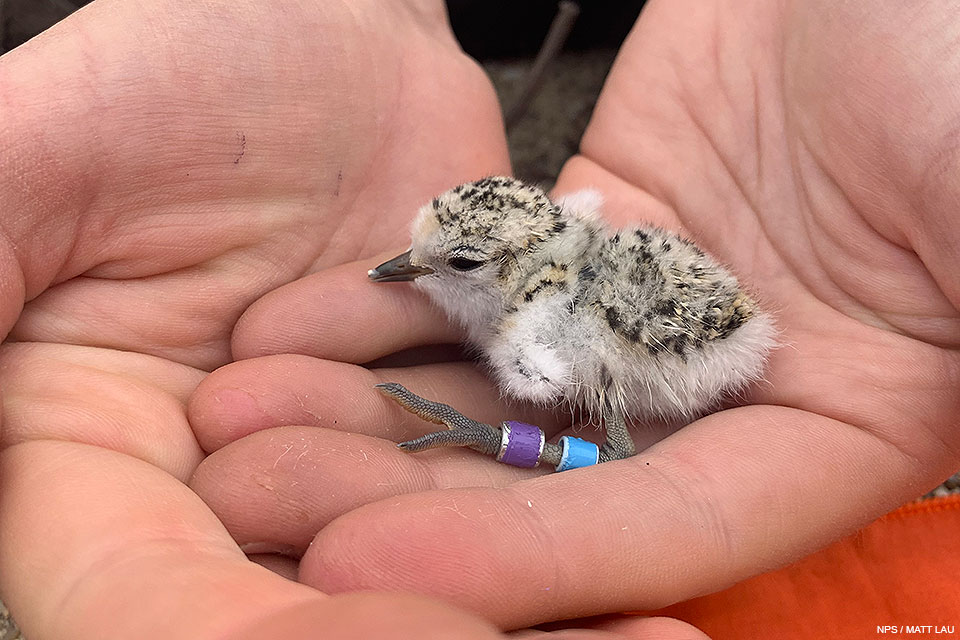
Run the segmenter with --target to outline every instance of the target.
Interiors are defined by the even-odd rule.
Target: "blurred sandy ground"
[[[578,151],[579,141],[588,122],[598,95],[616,54],[616,50],[597,50],[582,52],[561,54],[548,69],[546,79],[524,116],[507,135],[515,174],[519,178],[551,187],[564,162]],[[522,87],[530,61],[492,61],[483,64],[497,89],[502,104],[506,109],[513,105]]]

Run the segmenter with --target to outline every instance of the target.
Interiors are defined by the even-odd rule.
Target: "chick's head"
[[[559,209],[541,189],[510,177],[490,177],[461,185],[443,193],[421,208],[412,226],[410,251],[370,271],[370,277],[377,281],[412,280],[450,315],[468,324],[490,319],[491,314],[497,313],[512,272],[531,254],[537,252],[539,244],[563,231],[566,226]]]

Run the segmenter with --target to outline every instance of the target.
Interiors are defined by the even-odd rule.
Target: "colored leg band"
[[[496,459],[500,462],[514,466],[528,468],[537,466],[544,448],[545,438],[544,433],[536,426],[514,421],[506,421],[501,424],[502,436],[500,449]]]
[[[562,446],[562,451],[560,463],[556,466],[556,471],[562,471],[599,464],[599,447],[595,444],[576,437],[568,436],[564,436],[559,439]]]

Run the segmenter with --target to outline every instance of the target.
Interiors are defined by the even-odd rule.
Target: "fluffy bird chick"
[[[580,191],[554,203],[541,189],[508,177],[491,177],[454,187],[421,208],[413,224],[411,250],[368,272],[373,281],[411,280],[466,331],[469,341],[484,356],[499,386],[511,397],[551,406],[567,403],[593,416],[602,416],[608,441],[599,449],[599,462],[629,457],[636,452],[625,423],[653,419],[691,419],[715,407],[722,398],[761,376],[767,356],[775,344],[775,326],[730,272],[688,240],[650,225],[611,232],[596,215],[602,199],[595,191]],[[439,446],[467,446],[488,454],[503,453],[505,424],[499,428],[471,421],[449,407],[420,398],[398,384],[377,385],[407,409],[448,429],[399,445],[412,452]],[[559,463],[562,447],[543,443],[541,436],[539,460]]]

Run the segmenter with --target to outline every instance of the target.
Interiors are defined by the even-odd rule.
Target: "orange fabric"
[[[960,638],[960,496],[954,495],[908,504],[878,520],[861,531],[784,569],[754,577],[719,593],[671,606],[656,613],[675,617],[695,625],[716,640],[751,639],[847,639],[899,637],[922,638]],[[896,627],[896,631],[877,631],[884,624]],[[926,628],[906,628],[919,624]]]

